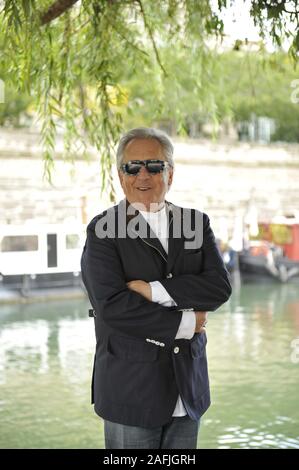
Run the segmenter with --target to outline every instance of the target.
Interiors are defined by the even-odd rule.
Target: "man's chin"
[[[157,202],[150,199],[143,198],[143,199],[138,198],[138,200],[133,201],[135,202],[130,201],[130,204],[136,209],[140,211],[149,211],[154,212],[158,211],[162,209],[164,205],[164,201]]]

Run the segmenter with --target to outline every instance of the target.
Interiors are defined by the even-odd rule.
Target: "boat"
[[[86,229],[84,225],[72,223],[58,224],[45,224],[29,223],[21,225],[0,225],[0,295],[6,292],[18,291],[23,296],[29,296],[35,291],[42,289],[57,289],[82,285],[80,267],[80,260],[86,236]]]
[[[242,277],[246,279],[264,277],[273,278],[284,283],[294,278],[299,278],[299,220],[294,217],[277,217],[268,223],[262,222],[258,222],[258,234],[254,237],[250,237],[247,241],[243,250],[239,252],[238,259],[239,269]]]

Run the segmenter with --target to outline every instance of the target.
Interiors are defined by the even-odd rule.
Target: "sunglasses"
[[[125,163],[121,165],[121,168],[124,173],[128,175],[137,175],[143,166],[145,166],[146,170],[151,174],[157,174],[163,172],[164,168],[166,168],[169,164],[168,162],[160,160],[152,159],[148,159],[150,160],[132,160]]]

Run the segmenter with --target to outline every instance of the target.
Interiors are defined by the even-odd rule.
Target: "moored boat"
[[[270,223],[258,223],[258,233],[256,237],[251,237],[247,243],[245,248],[239,253],[239,269],[242,277],[247,278],[267,277],[274,278],[282,282],[286,282],[299,276],[299,222],[297,218],[277,217]]]
[[[80,259],[85,238],[85,229],[83,225],[71,224],[35,224],[5,225],[0,226],[0,268],[1,290],[20,291],[24,296],[29,295],[31,291],[39,289],[52,288],[58,289],[64,287],[77,286],[81,285]]]

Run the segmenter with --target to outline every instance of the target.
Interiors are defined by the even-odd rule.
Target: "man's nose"
[[[137,177],[142,179],[146,179],[150,178],[150,175],[145,166],[142,166],[137,175]]]

